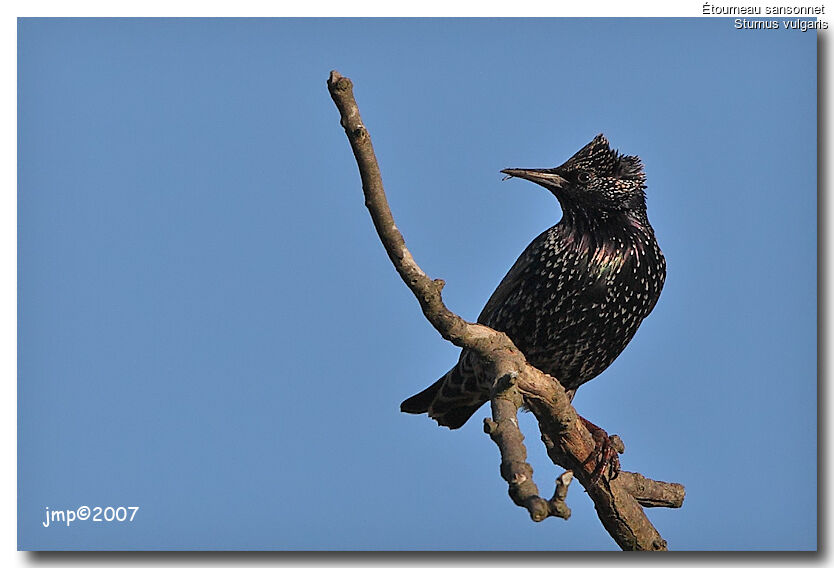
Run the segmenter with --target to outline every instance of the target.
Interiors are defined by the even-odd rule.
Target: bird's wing
[[[493,293],[478,317],[477,322],[486,325],[495,325],[495,322],[491,321],[496,313],[505,305],[509,297],[516,292],[525,282],[525,273],[532,263],[537,259],[539,250],[547,232],[545,231],[530,243],[515,262]]]

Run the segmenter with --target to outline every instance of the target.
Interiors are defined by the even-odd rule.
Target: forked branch
[[[591,435],[579,419],[564,390],[555,379],[528,364],[524,356],[505,334],[479,324],[467,322],[447,308],[442,299],[443,280],[432,280],[416,263],[395,223],[386,198],[378,165],[369,134],[361,119],[350,80],[333,70],[327,83],[359,168],[366,205],[381,241],[396,270],[417,299],[426,318],[444,338],[456,345],[476,352],[486,363],[496,386],[491,397],[493,418],[485,422],[485,429],[500,448],[502,458],[501,473],[508,482],[511,497],[516,504],[527,509],[533,519],[538,521],[550,516],[567,517],[571,514],[564,501],[572,475],[584,486],[594,503],[601,522],[623,550],[666,550],[666,543],[649,521],[641,506],[680,507],[684,494],[683,486],[648,479],[639,474],[622,471],[615,479],[593,480],[595,443]],[[569,471],[558,479],[555,495],[549,500],[540,497],[531,476],[533,470],[526,461],[526,451],[515,415],[522,402],[535,414],[551,461]]]

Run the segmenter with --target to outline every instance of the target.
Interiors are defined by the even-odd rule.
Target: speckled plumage
[[[559,200],[564,215],[559,223],[539,235],[525,250],[491,296],[477,321],[507,334],[533,365],[559,380],[572,397],[577,387],[597,376],[611,364],[631,340],[644,318],[654,309],[665,279],[665,261],[646,215],[645,176],[639,158],[613,152],[602,133],[561,166],[550,169],[526,170],[517,169],[503,170],[508,176],[525,178],[548,188]],[[433,385],[402,403],[403,412],[427,413],[441,425],[458,429],[489,397],[491,385],[475,354],[464,349],[456,366]]]

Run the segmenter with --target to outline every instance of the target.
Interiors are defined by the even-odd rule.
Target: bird
[[[476,322],[505,333],[533,366],[554,378],[563,386],[571,402],[578,387],[601,374],[620,355],[657,303],[666,278],[666,262],[647,216],[645,171],[640,158],[613,150],[604,134],[599,134],[561,165],[550,169],[504,169],[505,179],[518,178],[531,181],[550,191],[559,202],[562,216],[558,223],[541,233],[524,250],[488,300]],[[476,353],[464,348],[456,365],[432,385],[401,403],[401,412],[430,415],[439,425],[459,429],[490,397],[493,379]],[[607,433],[586,419],[581,418],[605,453],[600,462],[617,457],[609,448]]]

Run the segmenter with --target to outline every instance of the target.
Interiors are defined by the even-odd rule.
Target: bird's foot
[[[623,453],[624,447],[618,436],[609,436],[607,432],[581,416],[579,418],[592,435],[596,445],[595,449],[589,456],[583,465],[593,461],[598,461],[591,478],[591,482],[595,484],[601,479],[607,465],[610,472],[608,478],[610,480],[615,479],[619,473],[620,469],[620,465],[618,453]]]

